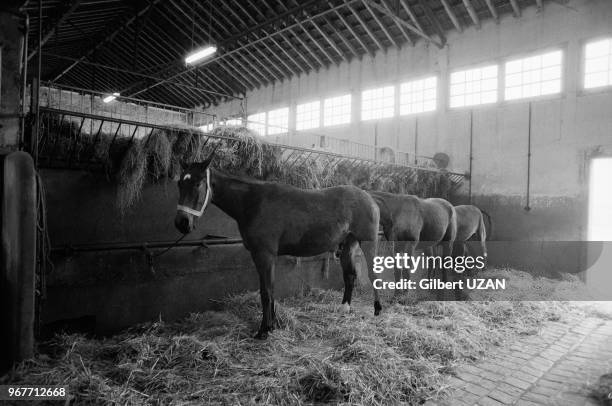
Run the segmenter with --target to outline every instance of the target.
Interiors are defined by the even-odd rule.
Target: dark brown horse
[[[179,199],[175,221],[176,228],[185,235],[195,228],[195,220],[203,214],[210,201],[237,221],[244,245],[250,252],[259,276],[263,318],[256,338],[265,339],[274,327],[274,277],[276,257],[280,255],[290,255],[300,257],[312,256],[332,251],[342,242],[341,261],[345,286],[343,304],[350,306],[356,273],[355,250],[361,245],[367,264],[370,279],[374,280],[373,259],[376,254],[376,243],[379,220],[379,210],[372,198],[365,192],[355,186],[340,186],[317,190],[303,190],[292,186],[227,175],[210,168],[212,155],[203,162],[191,164],[184,169],[179,181]],[[375,314],[379,314],[381,308],[378,292],[374,290],[374,302]]]
[[[442,257],[451,255],[457,232],[456,214],[453,205],[444,199],[436,198],[423,199],[413,195],[402,195],[383,192],[369,192],[380,209],[380,224],[387,240],[396,242],[396,252],[403,253],[413,256],[417,248],[425,250],[431,255],[435,246],[442,246]],[[398,281],[404,277],[402,270],[395,269],[395,280]],[[409,271],[405,278],[410,279]],[[446,278],[446,271],[442,275]]]
[[[481,243],[481,248],[484,257],[487,257],[487,250],[486,245],[487,233],[484,219],[485,215],[489,218],[490,228],[493,226],[489,215],[477,207],[472,205],[460,205],[454,207],[457,214],[457,234],[455,242],[455,253],[458,255],[464,255],[467,251],[467,241],[471,239],[474,235]]]

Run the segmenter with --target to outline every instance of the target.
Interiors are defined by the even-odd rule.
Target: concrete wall
[[[122,217],[115,207],[115,188],[103,177],[80,171],[43,170],[42,174],[47,192],[48,225],[51,242],[55,248],[52,257],[55,268],[48,277],[47,290],[42,316],[43,331],[69,326],[106,333],[144,321],[153,320],[161,316],[165,320],[172,320],[194,312],[214,308],[216,300],[232,293],[259,289],[258,277],[249,254],[241,244],[175,248],[153,261],[151,270],[144,247],[146,242],[173,241],[180,235],[174,226],[178,190],[175,182],[145,187],[141,200]],[[339,288],[343,285],[340,266],[331,258],[329,271],[325,272],[326,256],[298,260],[288,257],[278,258],[276,291],[279,298],[311,287]],[[207,235],[240,237],[235,222],[212,204],[199,223],[197,230],[185,240],[198,240]],[[141,247],[116,249],[128,243],[135,243]]]
[[[248,114],[350,92],[353,96],[353,119],[350,125],[317,130],[338,137],[372,144],[377,133],[379,142],[408,151],[415,151],[415,134],[418,128],[418,154],[430,156],[437,152],[446,152],[451,158],[450,168],[462,173],[469,168],[470,146],[470,126],[473,132],[472,190],[474,202],[492,213],[496,227],[494,239],[506,241],[586,240],[588,162],[592,155],[612,153],[612,88],[590,92],[582,91],[581,66],[584,41],[612,34],[612,3],[608,0],[572,0],[566,3],[546,2],[542,12],[537,12],[535,6],[525,9],[520,20],[508,15],[498,23],[488,19],[479,31],[472,27],[449,35],[447,46],[442,49],[421,41],[417,46],[377,53],[374,59],[367,57],[247,93]],[[536,99],[505,102],[474,108],[449,109],[447,104],[450,71],[490,62],[502,65],[507,58],[535,53],[557,47],[563,50],[562,94]],[[438,110],[431,113],[365,122],[359,120],[361,90],[400,82],[432,74],[438,75]],[[535,248],[531,254],[509,246],[493,256],[491,261],[499,263],[526,263],[525,258],[541,259],[541,248]],[[529,103],[532,108],[531,130],[532,140],[530,210],[526,210]],[[207,110],[222,117],[239,111],[237,105],[228,103]],[[575,271],[575,261],[571,264],[561,270]],[[465,196],[456,201],[467,201]],[[500,88],[499,101],[503,99]]]

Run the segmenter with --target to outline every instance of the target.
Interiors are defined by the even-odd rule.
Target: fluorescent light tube
[[[116,99],[120,94],[116,92],[109,95],[102,99],[104,103],[108,103]]]
[[[217,51],[217,46],[209,45],[195,51],[188,55],[185,59],[185,64],[193,64],[213,54]]]

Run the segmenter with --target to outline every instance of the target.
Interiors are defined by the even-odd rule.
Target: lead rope
[[[183,240],[186,236],[186,234],[184,234],[176,240],[169,246],[162,251],[158,253],[154,254],[150,254],[150,255],[152,258],[156,258],[164,254],[170,250],[171,249],[177,246],[179,242]]]
[[[154,259],[159,257],[163,255],[173,248],[177,246],[186,236],[186,234],[184,234],[163,250],[155,254],[152,253],[145,244],[143,248],[146,254],[150,273],[154,275],[156,273],[154,267]]]

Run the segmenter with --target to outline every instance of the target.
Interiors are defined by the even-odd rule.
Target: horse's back
[[[261,195],[254,209],[258,214],[248,228],[247,233],[251,238],[279,245],[269,249],[277,249],[279,254],[302,256],[311,256],[336,249],[338,244],[349,234],[353,234],[359,240],[363,240],[375,238],[378,226],[378,208],[370,196],[362,190],[353,186],[339,186],[316,190],[307,190],[275,184],[268,184],[258,190]]]

